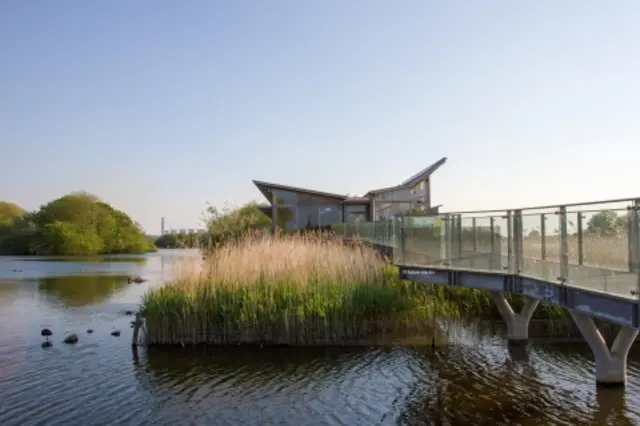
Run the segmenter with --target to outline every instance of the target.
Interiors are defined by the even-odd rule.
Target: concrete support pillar
[[[539,301],[532,299],[528,299],[525,305],[520,313],[515,313],[502,292],[491,292],[491,294],[495,304],[505,320],[507,325],[507,336],[510,344],[523,344],[527,342],[528,338],[528,328],[530,320],[538,305]]]
[[[593,352],[596,366],[596,381],[597,385],[609,387],[622,387],[626,385],[627,373],[627,355],[639,331],[628,326],[622,326],[610,349],[607,346],[606,342],[591,317],[579,312],[569,311],[572,317]]]

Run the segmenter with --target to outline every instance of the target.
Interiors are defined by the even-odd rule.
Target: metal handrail
[[[504,213],[510,210],[539,210],[557,208],[562,206],[566,207],[589,206],[600,204],[610,204],[626,202],[633,202],[636,200],[640,199],[640,195],[636,197],[604,200],[583,202],[562,203],[546,205],[514,208],[515,207],[500,209],[474,210],[462,211],[439,212],[437,216],[450,214],[449,215],[455,214],[458,215],[466,214],[487,213]]]

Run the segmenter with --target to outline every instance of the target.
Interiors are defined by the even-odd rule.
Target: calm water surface
[[[108,425],[112,424],[195,425],[370,425],[374,424],[433,425],[640,425],[640,358],[634,354],[629,364],[629,386],[625,391],[596,390],[592,356],[587,347],[546,347],[533,345],[526,353],[510,353],[502,338],[461,328],[451,331],[450,343],[434,351],[420,347],[364,348],[356,350],[308,349],[141,349],[135,354],[130,347],[131,331],[125,311],[135,310],[144,291],[170,277],[172,261],[198,253],[166,251],[141,258],[123,257],[108,260],[28,260],[0,257],[0,425]],[[54,346],[42,349],[40,331],[44,326],[53,330]],[[69,347],[60,342],[70,332],[79,334],[79,344]],[[142,285],[127,284],[127,275],[139,275],[151,281]],[[122,331],[120,338],[109,335],[114,328]]]

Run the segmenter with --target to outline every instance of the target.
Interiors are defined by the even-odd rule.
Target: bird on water
[[[50,329],[44,328],[46,329],[42,329],[41,334],[41,336],[45,337],[45,340],[48,341],[49,337],[52,336],[53,333],[52,332]]]

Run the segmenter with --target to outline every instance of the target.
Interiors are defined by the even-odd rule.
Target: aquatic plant
[[[143,297],[141,310],[146,317],[146,344],[183,344],[206,343],[224,344],[249,343],[303,345],[350,345],[405,333],[414,334],[429,331],[433,313],[441,317],[458,315],[455,306],[442,298],[430,298],[430,287],[399,280],[396,268],[384,264],[375,251],[361,245],[347,246],[338,238],[319,234],[270,236],[251,233],[244,237],[219,247],[200,264],[189,263],[179,265],[176,279],[163,287],[152,289]]]

